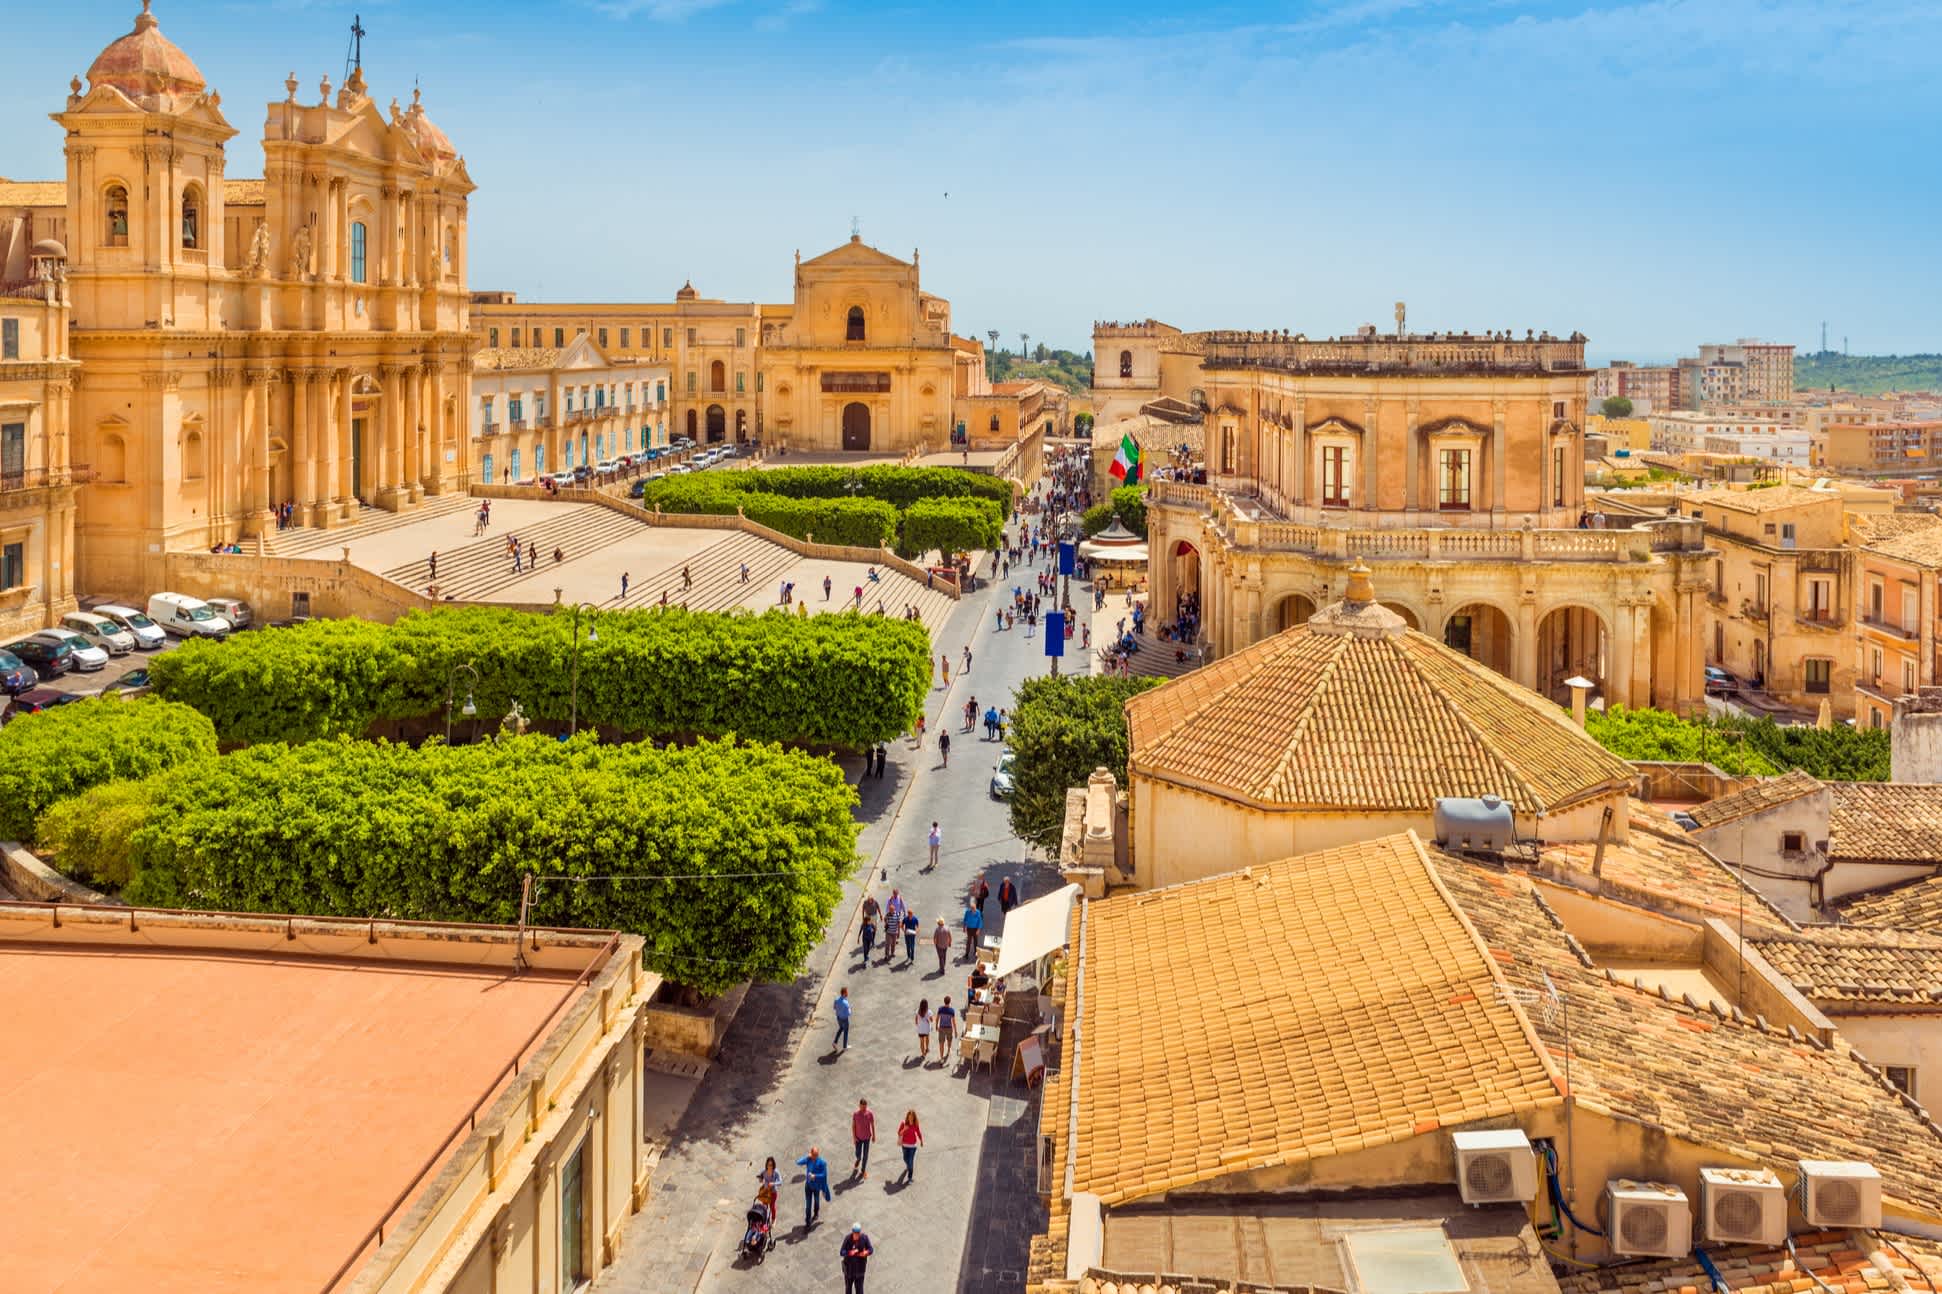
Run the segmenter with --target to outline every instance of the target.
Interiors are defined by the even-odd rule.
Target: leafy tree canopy
[[[1621,396],[1613,396],[1603,400],[1601,406],[1601,413],[1607,418],[1627,418],[1632,415],[1634,408],[1633,402],[1627,397]]]
[[[212,722],[192,707],[151,698],[99,698],[68,704],[37,714],[20,716],[0,730],[0,839],[34,842],[41,813],[55,802],[106,782],[140,778],[181,764],[214,758],[218,739]]]
[[[1587,715],[1587,732],[1613,753],[1630,760],[1706,762],[1732,774],[1770,775],[1799,768],[1825,780],[1888,780],[1891,747],[1887,731],[1841,726],[1828,729],[1777,725],[1770,720],[1733,717],[1686,720],[1661,710],[1614,707],[1609,713]]]
[[[1063,825],[1067,788],[1084,785],[1095,768],[1106,766],[1124,783],[1129,746],[1124,706],[1127,699],[1163,682],[1154,678],[1094,676],[1040,677],[1027,680],[1019,688],[1006,743],[1015,756],[1010,816],[1014,833],[1049,853],[1057,850]]]

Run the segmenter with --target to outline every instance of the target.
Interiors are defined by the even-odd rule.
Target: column
[[[1375,398],[1365,401],[1364,429],[1359,450],[1362,460],[1359,466],[1363,474],[1362,507],[1375,512],[1380,507],[1378,493],[1379,480],[1378,463],[1380,456],[1380,436],[1378,427],[1379,405]]]
[[[394,498],[399,477],[399,449],[397,444],[400,424],[401,384],[399,366],[386,364],[379,367],[381,395],[377,433],[376,457],[377,467],[373,503],[395,510]]]
[[[414,502],[422,498],[422,468],[423,432],[421,421],[423,404],[422,395],[423,374],[420,368],[413,366],[406,369],[404,379],[406,397],[404,414],[405,426],[403,437],[405,457],[399,481]]]
[[[437,493],[438,477],[437,466],[441,449],[441,417],[442,413],[440,371],[436,357],[428,357],[421,362],[420,374],[422,390],[420,450],[414,476],[422,492],[428,494]]]
[[[1525,596],[1520,599],[1517,611],[1517,636],[1513,674],[1516,681],[1530,690],[1537,690],[1537,613],[1535,596]]]
[[[1405,421],[1406,429],[1405,512],[1413,525],[1421,504],[1421,485],[1420,481],[1422,445],[1419,431],[1420,415],[1420,401],[1413,398],[1407,401]]]
[[[1607,679],[1607,704],[1633,705],[1633,680],[1635,637],[1635,620],[1633,607],[1622,596],[1613,603],[1611,635],[1611,677]]]
[[[251,533],[261,533],[269,521],[269,424],[271,371],[258,369],[249,373],[248,424],[247,428],[250,520],[255,524]]]
[[[1500,526],[1506,510],[1506,465],[1507,451],[1505,425],[1506,419],[1506,408],[1502,400],[1493,403],[1493,428],[1490,444],[1492,478],[1491,483],[1491,509],[1494,526]]]
[[[314,500],[313,479],[310,472],[311,436],[311,387],[314,377],[310,370],[291,370],[288,374],[290,382],[290,424],[291,432],[286,460],[290,468],[289,490],[294,501],[299,505],[298,516],[308,521],[309,506]]]
[[[1294,445],[1294,491],[1291,501],[1298,508],[1308,504],[1308,484],[1307,480],[1309,451],[1305,405],[1305,399],[1297,398],[1295,402],[1293,447]]]
[[[334,434],[335,452],[329,462],[329,479],[331,492],[332,512],[340,517],[346,512],[352,491],[351,473],[352,469],[351,425],[352,412],[351,373],[347,367],[332,370],[332,378],[336,391],[336,402]]]

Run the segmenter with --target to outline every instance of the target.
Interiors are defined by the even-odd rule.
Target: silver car
[[[96,608],[94,612],[130,632],[133,636],[138,648],[145,651],[159,649],[166,643],[167,636],[164,630],[144,613],[133,608],[119,605],[105,605]]]
[[[95,645],[82,635],[70,629],[56,628],[38,631],[31,637],[54,644],[65,644],[70,648],[76,669],[83,672],[94,672],[105,668],[109,662],[109,653],[103,648]]]
[[[75,611],[64,615],[57,627],[77,633],[91,644],[107,651],[111,657],[129,654],[136,649],[137,642],[133,633],[105,616],[85,611]]]

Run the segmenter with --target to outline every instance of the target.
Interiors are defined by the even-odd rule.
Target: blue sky
[[[1401,298],[1416,328],[1582,329],[1599,357],[1665,358],[1702,341],[1757,335],[1814,346],[1822,318],[1857,351],[1942,351],[1941,6],[1932,1],[1672,0],[1624,4],[1331,0],[1286,6],[996,3],[894,7],[829,0],[559,0],[547,2],[157,0],[163,30],[198,62],[237,128],[229,175],[259,174],[262,111],[294,68],[310,99],[322,74],[341,80],[351,12],[364,13],[367,76],[380,103],[422,84],[427,108],[464,154],[477,184],[471,224],[473,287],[510,288],[530,299],[664,300],[688,277],[707,295],[786,301],[793,251],[814,254],[845,239],[855,216],[866,240],[901,256],[921,248],[925,286],[952,299],[956,329],[1086,349],[1092,319],[1155,316],[1185,327],[1285,327],[1319,335],[1387,321]],[[45,119],[102,45],[127,30],[140,0],[67,0],[8,14],[9,76],[0,80],[0,175],[60,176],[60,130]]]

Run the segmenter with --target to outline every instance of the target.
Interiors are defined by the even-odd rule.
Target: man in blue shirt
[[[820,1155],[819,1148],[812,1146],[807,1155],[795,1162],[805,1169],[805,1228],[812,1226],[818,1218],[821,1202],[830,1198],[827,1161]]]
[[[982,912],[975,902],[968,902],[962,919],[966,934],[966,948],[965,956],[968,961],[975,956],[977,945],[983,922]]]
[[[840,990],[838,999],[834,1002],[834,1011],[837,1022],[836,1032],[832,1044],[832,1050],[847,1050],[851,1015],[851,1004],[846,987]]]

